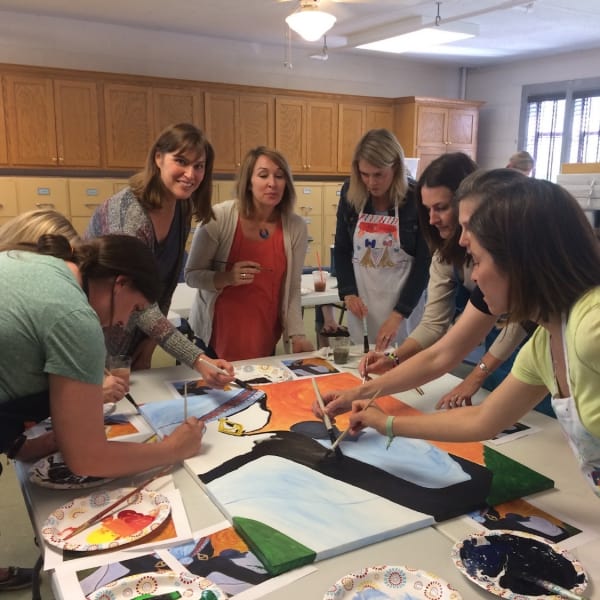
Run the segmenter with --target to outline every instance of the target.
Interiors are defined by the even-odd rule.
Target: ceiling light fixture
[[[437,6],[437,15],[434,23],[426,23],[423,17],[409,19],[370,30],[356,36],[350,41],[352,45],[360,49],[374,50],[391,53],[422,52],[446,44],[474,37],[479,34],[479,27],[475,24],[457,21],[442,23],[439,12],[440,2],[436,2]]]
[[[299,11],[298,10],[288,16],[285,20],[289,27],[307,41],[317,41],[328,31],[332,28],[336,21],[336,16],[318,9],[318,0],[301,0]]]

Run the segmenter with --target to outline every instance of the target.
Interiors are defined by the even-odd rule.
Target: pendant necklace
[[[265,240],[269,238],[270,234],[268,229],[266,228],[260,228],[259,231],[259,235],[261,239]]]

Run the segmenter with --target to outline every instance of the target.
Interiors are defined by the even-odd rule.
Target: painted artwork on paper
[[[311,356],[297,359],[284,359],[282,362],[287,368],[293,372],[295,376],[299,378],[304,377],[309,377],[327,374],[339,373],[339,370],[330,362],[324,358],[317,356]]]
[[[143,416],[158,434],[163,437],[170,434],[176,427],[184,421],[186,410],[188,416],[193,416],[208,422],[225,418],[229,415],[249,407],[265,397],[265,393],[259,390],[250,390],[233,387],[228,387],[224,389],[214,389],[207,386],[203,380],[196,380],[187,382],[176,382],[172,384],[178,394],[177,398],[141,405],[140,410]]]

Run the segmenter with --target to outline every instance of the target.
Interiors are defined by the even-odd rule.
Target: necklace
[[[265,240],[269,238],[270,234],[268,229],[266,228],[260,228],[259,231],[259,235],[261,239]]]

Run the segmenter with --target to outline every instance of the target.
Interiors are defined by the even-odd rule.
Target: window
[[[593,79],[527,86],[523,87],[523,104],[519,137],[520,147],[528,151],[535,159],[534,176],[555,181],[560,171],[561,164],[567,162],[600,162],[600,79]]]

